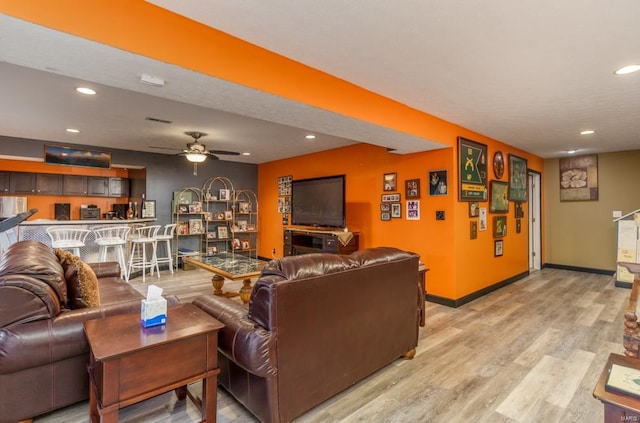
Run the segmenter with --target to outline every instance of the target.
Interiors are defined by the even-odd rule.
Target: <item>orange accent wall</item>
[[[394,245],[417,252],[430,269],[427,279],[429,294],[456,299],[526,271],[528,267],[527,227],[523,224],[521,233],[515,235],[513,209],[508,215],[508,228],[503,257],[494,258],[490,213],[488,217],[488,230],[479,232],[476,240],[469,240],[468,203],[457,201],[456,140],[458,135],[488,145],[488,158],[499,148],[507,158],[510,152],[528,158],[528,167],[542,173],[542,159],[437,118],[327,74],[179,16],[141,0],[92,0],[90,8],[79,8],[76,0],[5,0],[0,5],[0,12],[45,26],[263,91],[437,142],[446,147],[441,150],[402,156],[390,154],[380,147],[361,145],[259,165],[260,232],[260,255],[270,257],[272,248],[282,253],[282,225],[277,209],[277,176],[292,175],[296,179],[342,173],[347,174],[348,204],[347,222],[350,229],[361,231],[362,246]],[[382,223],[378,217],[383,174],[387,172],[397,172],[400,183],[409,178],[420,178],[422,187],[422,219],[417,222],[402,219]],[[449,195],[442,197],[425,196],[427,170],[449,169]],[[446,221],[434,221],[435,210],[445,210]]]
[[[80,206],[84,204],[95,204],[103,213],[112,209],[112,204],[122,204],[127,203],[128,199],[122,198],[77,196],[26,195],[27,199],[27,205],[29,209],[37,208],[38,212],[28,219],[30,220],[39,219],[55,219],[55,203],[70,203],[71,217],[72,220],[80,219],[79,212]],[[128,178],[128,170],[119,168],[107,169],[97,169],[69,166],[62,166],[50,165],[38,162],[15,160],[0,159],[0,170],[7,171],[63,174]],[[11,194],[9,195],[24,196],[19,194]]]

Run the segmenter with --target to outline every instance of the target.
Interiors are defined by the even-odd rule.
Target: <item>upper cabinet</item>
[[[36,176],[36,193],[43,195],[63,195],[63,175],[57,174],[42,174],[38,173]]]
[[[117,178],[113,177],[109,179],[109,197],[129,197],[129,179],[123,178]]]
[[[76,196],[129,197],[129,179],[114,177],[102,177],[78,175],[70,175],[22,172],[0,172],[0,193],[15,194],[65,195]]]
[[[0,194],[9,193],[10,191],[10,180],[11,172],[3,171],[1,172],[0,173]]]
[[[36,174],[27,172],[12,172],[10,180],[10,192],[16,194],[36,194]]]
[[[88,177],[81,175],[64,175],[63,182],[63,195],[82,196],[86,196],[88,192]]]
[[[109,177],[88,177],[88,188],[87,195],[90,196],[105,196],[105,197],[109,195]]]

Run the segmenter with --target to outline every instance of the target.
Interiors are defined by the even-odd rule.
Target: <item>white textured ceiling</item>
[[[640,149],[640,73],[614,77],[613,71],[622,65],[640,62],[640,3],[636,0],[520,0],[450,1],[420,0],[361,0],[285,1],[157,0],[153,3],[423,111],[543,157],[557,157],[576,147],[583,153]],[[252,156],[227,156],[222,159],[260,163],[359,142],[395,148],[402,153],[438,148],[438,144],[294,102],[0,15],[0,70],[0,135],[158,152],[148,146],[183,147],[189,140],[182,132],[196,129],[210,134],[201,140],[212,150],[251,151]],[[68,91],[80,81],[95,83],[101,95],[93,99],[79,98]],[[142,72],[162,76],[169,82],[162,89],[139,84],[138,77]],[[81,134],[69,135],[62,130],[75,123],[83,128]],[[313,144],[300,140],[309,131],[321,134]],[[170,126],[143,120],[147,116],[173,121]],[[597,133],[586,138],[577,134],[582,129],[594,129]]]

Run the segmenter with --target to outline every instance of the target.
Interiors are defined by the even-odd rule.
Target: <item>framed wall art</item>
[[[479,215],[479,203],[474,201],[470,202],[469,203],[469,217],[478,217]]]
[[[402,216],[401,207],[401,203],[391,203],[391,217],[394,218],[401,218]]]
[[[503,173],[504,175],[504,170],[505,166],[503,153],[500,151],[496,151],[498,152],[494,153],[493,160],[493,170],[494,174],[497,179],[502,179]]]
[[[512,154],[509,154],[509,191],[508,189],[509,200],[518,201],[527,201],[527,160]]]
[[[409,220],[420,220],[420,201],[418,200],[407,200],[406,203],[406,219]]]
[[[397,174],[395,173],[387,173],[383,175],[383,191],[396,191],[397,189]]]
[[[494,257],[498,257],[503,256],[503,240],[495,240],[494,243]]]
[[[383,221],[387,221],[391,220],[391,214],[388,212],[381,212],[381,220]]]
[[[447,195],[448,191],[448,179],[447,170],[437,170],[435,171],[429,171],[429,195],[438,196],[443,195]]]
[[[44,145],[44,163],[49,164],[74,166],[106,169],[110,169],[111,165],[111,153],[103,151],[82,149],[63,146],[49,145]]]
[[[500,181],[492,180],[490,184],[490,212],[495,213],[504,213],[508,212],[509,201],[508,198],[508,183]]]
[[[487,146],[458,136],[458,165],[459,201],[483,201],[487,199]]]
[[[417,198],[415,199],[420,198],[420,179],[411,179],[405,181],[405,197],[408,199]]]
[[[475,221],[470,221],[470,239],[477,239],[477,235],[478,229],[477,221],[473,220]]]
[[[381,198],[381,202],[386,203],[400,202],[401,200],[401,194],[397,193],[395,194],[383,194]]]
[[[519,201],[516,201],[514,204],[515,214],[515,218],[523,218],[524,216],[524,212],[523,203]]]
[[[559,159],[560,191],[560,201],[594,201],[598,200],[598,176],[597,155],[586,155],[577,157],[563,158]]]
[[[501,238],[505,236],[506,236],[507,230],[507,217],[505,216],[495,216],[493,219],[493,234],[494,238]]]

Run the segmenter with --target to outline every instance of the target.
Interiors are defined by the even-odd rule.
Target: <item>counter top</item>
[[[44,226],[63,225],[67,226],[72,225],[87,225],[124,224],[131,224],[138,223],[155,222],[156,218],[144,218],[140,219],[111,219],[89,220],[64,220],[42,219],[29,220],[21,222],[18,226]]]

